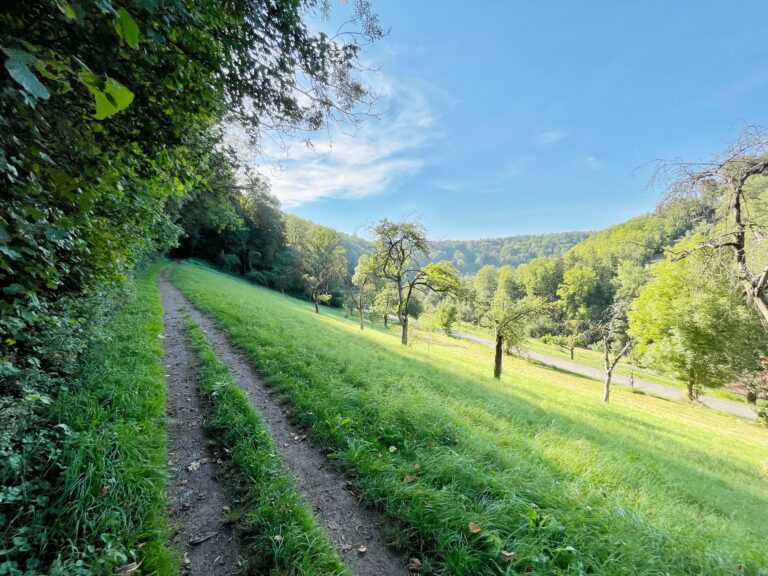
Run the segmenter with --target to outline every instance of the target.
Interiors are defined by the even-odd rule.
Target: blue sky
[[[280,167],[264,170],[287,211],[350,233],[379,218],[420,217],[434,238],[479,238],[517,234],[602,228],[653,208],[660,191],[648,189],[652,161],[662,158],[705,159],[734,139],[746,124],[768,124],[768,44],[765,33],[768,2],[491,1],[378,1],[374,4],[390,35],[365,51],[362,59],[380,70],[365,77],[381,94],[381,119],[368,121],[356,134],[335,130],[330,135],[317,135],[315,151],[296,143],[281,158]],[[264,148],[270,162],[278,155],[274,146]]]

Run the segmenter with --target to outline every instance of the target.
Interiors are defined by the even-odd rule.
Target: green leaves
[[[120,8],[117,12],[118,16],[114,24],[117,32],[124,41],[133,49],[137,49],[140,35],[139,29],[136,22],[127,10]]]
[[[33,55],[25,51],[21,50],[2,47],[2,51],[7,55],[4,65],[10,76],[30,94],[36,98],[46,100],[50,97],[50,93],[30,68],[30,66],[40,66],[39,60]]]
[[[128,107],[133,100],[134,94],[127,88],[112,78],[103,79],[98,76],[86,68],[80,72],[79,79],[83,83],[94,96],[96,108],[95,118],[101,120],[109,117]]]

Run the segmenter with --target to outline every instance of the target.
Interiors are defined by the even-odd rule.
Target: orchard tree
[[[360,330],[364,330],[364,325],[363,316],[365,308],[372,306],[376,293],[376,277],[373,270],[372,264],[372,260],[369,255],[364,254],[360,256],[354,273],[351,279],[352,284],[355,288],[356,303],[359,313]]]
[[[762,316],[764,329],[768,330],[768,221],[764,208],[768,200],[768,132],[763,128],[749,127],[732,146],[705,163],[684,163],[678,162],[662,163],[655,176],[669,184],[662,205],[667,205],[681,198],[702,198],[714,202],[710,213],[711,233],[695,245],[685,249],[671,252],[676,260],[685,259],[698,251],[718,257],[708,259],[710,269],[719,265],[731,273],[726,277],[731,286],[738,286],[748,302],[754,306]]]
[[[605,311],[603,320],[598,329],[602,341],[604,366],[605,374],[603,396],[603,402],[608,404],[610,396],[610,390],[613,372],[619,361],[628,353],[632,346],[632,342],[627,333],[628,326],[626,317],[627,309],[627,303],[619,299]]]
[[[401,341],[406,346],[408,342],[408,322],[411,315],[411,304],[418,291],[431,291],[463,297],[464,287],[454,267],[447,261],[422,265],[421,262],[427,258],[429,253],[428,241],[425,229],[420,224],[409,222],[394,222],[384,219],[373,227],[375,242],[372,267],[374,274],[392,284],[395,289],[395,311],[402,328]]]
[[[565,271],[563,279],[556,292],[560,299],[559,303],[563,311],[565,318],[566,333],[562,339],[570,353],[570,359],[573,360],[575,347],[585,342],[588,334],[592,328],[592,322],[594,313],[593,302],[593,296],[599,286],[599,278],[596,272],[590,267],[583,265],[578,265]]]
[[[544,307],[542,300],[525,296],[522,286],[515,281],[515,270],[507,266],[499,269],[494,280],[490,271],[487,271],[486,286],[495,285],[495,290],[491,299],[488,299],[488,294],[476,294],[478,308],[481,326],[492,329],[495,341],[494,364],[494,378],[501,379],[504,348],[510,349],[526,339],[526,327],[531,318],[542,311]]]
[[[437,326],[448,336],[451,336],[453,327],[458,319],[458,310],[454,302],[447,298],[443,298],[433,312]]]
[[[395,286],[388,282],[384,282],[376,291],[371,309],[371,318],[373,322],[374,317],[381,317],[384,327],[388,329],[388,323],[390,315],[396,314],[395,305],[397,301],[397,292]],[[377,277],[378,281],[383,280]]]
[[[336,279],[346,266],[345,252],[338,232],[328,227],[313,225],[299,246],[302,261],[303,277],[307,292],[313,301],[316,313],[320,313],[318,303],[328,303],[332,297],[326,291],[330,281]]]
[[[758,358],[765,355],[768,340],[753,309],[749,309],[719,274],[703,275],[702,270],[706,264],[703,252],[694,250],[684,261],[674,261],[674,256],[652,268],[651,279],[640,291],[638,298],[632,303],[629,312],[629,334],[636,342],[638,351],[647,362],[655,368],[669,372],[684,382],[690,399],[696,399],[702,387],[721,385],[744,371],[757,369]],[[698,235],[678,246],[678,250],[690,250],[704,240]]]

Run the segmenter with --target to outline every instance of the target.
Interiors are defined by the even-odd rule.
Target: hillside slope
[[[203,311],[211,315],[253,361],[266,380],[285,397],[295,418],[348,474],[359,497],[385,514],[398,544],[419,557],[423,573],[467,575],[532,572],[539,574],[622,573],[645,574],[760,574],[768,568],[765,546],[768,527],[762,520],[768,502],[763,469],[768,443],[768,432],[740,420],[696,407],[617,390],[611,406],[600,402],[599,383],[518,359],[509,359],[500,382],[491,378],[491,352],[482,347],[436,335],[419,337],[411,347],[401,347],[395,330],[360,330],[354,323],[328,313],[317,315],[304,303],[203,268],[181,265],[177,274],[177,286]]]

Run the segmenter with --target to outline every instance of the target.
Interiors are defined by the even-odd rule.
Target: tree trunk
[[[574,360],[574,346],[572,346],[569,348],[570,356],[570,360]]]
[[[692,402],[695,398],[694,393],[694,386],[693,382],[690,382],[686,383],[688,399]]]
[[[319,309],[318,304],[317,297],[313,297],[314,306],[315,310],[316,313],[319,314]]]
[[[359,309],[359,313],[360,329],[364,331],[364,323],[363,308],[362,299],[358,304]]]
[[[499,379],[501,375],[502,369],[503,347],[503,337],[498,333],[495,338],[495,346],[494,369],[494,378]]]
[[[604,360],[605,376],[604,385],[603,402],[608,404],[610,396],[610,387],[613,367],[610,360],[610,340],[608,336],[604,336],[603,341],[605,349],[604,352]]]
[[[406,316],[400,318],[401,325],[402,329],[401,336],[401,342],[404,346],[408,344],[408,317]]]
[[[612,376],[612,370],[607,370],[604,382],[603,402],[608,404],[610,396],[610,388]]]
[[[383,323],[385,328],[388,328],[388,314],[386,311],[383,316]]]

